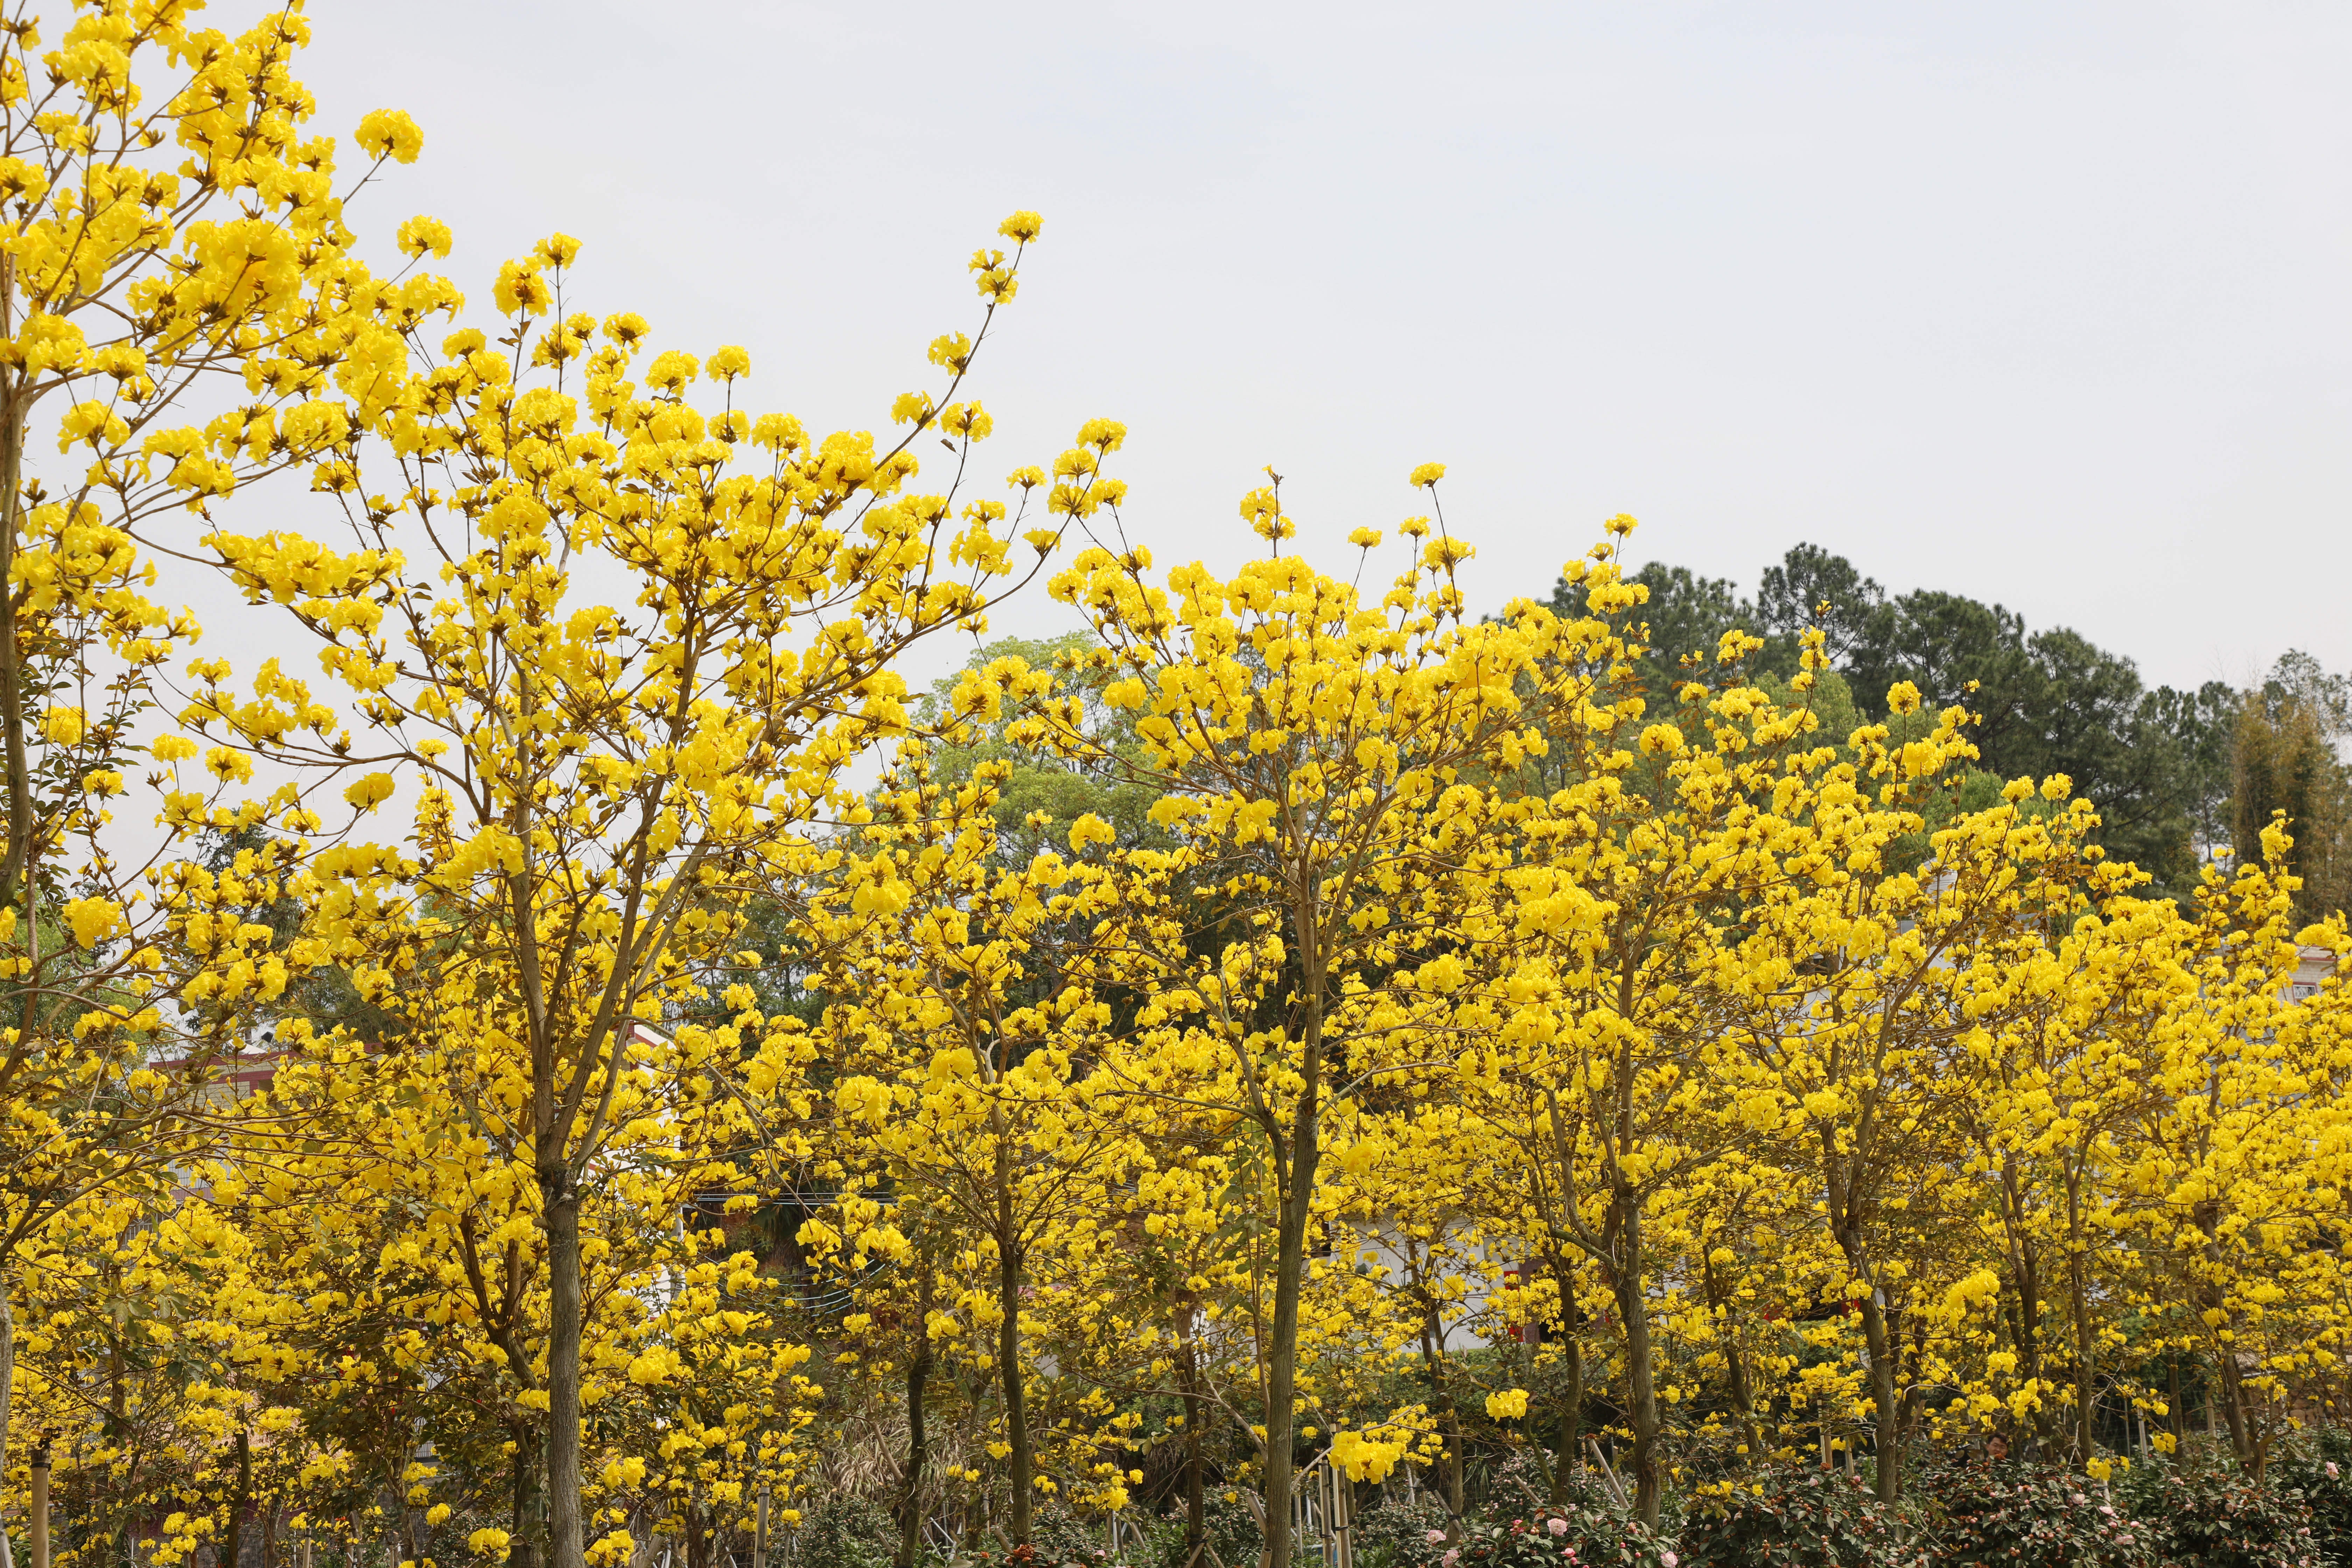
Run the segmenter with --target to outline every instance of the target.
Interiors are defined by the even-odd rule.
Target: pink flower
[[[1660,1553],[1660,1562],[1663,1568],[1677,1568],[1678,1561],[1677,1554],[1671,1551]]]
[[[1458,1560],[1460,1554],[1458,1549],[1449,1549],[1441,1560],[1445,1568],[1452,1568]]]
[[[2105,1516],[2111,1519],[2116,1517],[2116,1510],[2111,1504],[2102,1504],[2098,1511]]]
[[[1563,1517],[1555,1517],[1548,1521],[1547,1528],[1554,1537],[1565,1536],[1569,1528],[1568,1521]]]
[[[2336,1462],[2329,1461],[2325,1464],[2326,1473],[2332,1479],[2338,1477],[2339,1471]]]
[[[1445,1534],[1443,1531],[1432,1530],[1425,1533],[1425,1541],[1427,1544],[1433,1545],[1443,1543],[1446,1539]]]
[[[2069,1502],[2071,1506],[2080,1507],[2085,1505],[2087,1500],[2084,1495],[2077,1493],[2069,1494]]]

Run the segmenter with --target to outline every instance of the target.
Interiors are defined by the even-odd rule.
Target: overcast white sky
[[[486,306],[495,263],[558,227],[587,241],[573,285],[588,309],[642,310],[666,347],[749,346],[761,407],[789,407],[814,426],[885,427],[891,395],[927,384],[923,345],[975,317],[961,259],[1014,206],[1042,209],[1047,228],[978,377],[999,425],[987,473],[1050,458],[1090,415],[1128,422],[1129,529],[1160,557],[1231,565],[1253,544],[1234,503],[1274,463],[1308,550],[1343,568],[1345,532],[1420,510],[1403,479],[1419,460],[1448,462],[1448,519],[1481,550],[1468,583],[1482,602],[1541,592],[1612,511],[1638,515],[1637,552],[1740,580],[1803,539],[1843,552],[1892,589],[1940,586],[1997,600],[2136,658],[2151,681],[2244,680],[2292,645],[2351,666],[2352,490],[2352,10],[2336,4],[1467,5],[756,3],[752,0],[315,0],[308,79],[339,135],[377,105],[407,107],[426,128],[425,157],[363,197],[354,221],[377,235],[420,210],[456,226],[451,272]],[[1040,594],[999,630],[1060,626]]]

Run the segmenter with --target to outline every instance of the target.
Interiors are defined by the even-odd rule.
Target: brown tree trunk
[[[1292,1546],[1291,1516],[1295,1480],[1294,1445],[1298,1321],[1306,1267],[1306,1240],[1319,1160],[1319,1117],[1317,1111],[1315,1075],[1310,1073],[1308,1088],[1299,1102],[1294,1122],[1286,1182],[1281,1194],[1277,1231],[1275,1312],[1268,1362],[1265,1460],[1265,1559],[1270,1568],[1287,1568]],[[1319,1041],[1309,1041],[1309,1051],[1318,1048]]]
[[[1032,1525],[1033,1453],[1026,1419],[1024,1379],[1021,1363],[1020,1314],[1022,1277],[1022,1254],[1013,1218],[1009,1186],[1000,1173],[999,1297],[1002,1318],[999,1332],[998,1361],[1006,1436],[1012,1513],[1010,1536],[1015,1547],[1029,1542]],[[1004,1159],[1000,1140],[999,1165]]]
[[[252,1474],[249,1432],[240,1429],[235,1440],[236,1479],[230,1503],[221,1553],[221,1568],[242,1568],[240,1558],[244,1521],[249,1501]]]
[[[1197,1349],[1193,1335],[1193,1303],[1189,1294],[1179,1299],[1176,1314],[1181,1371],[1182,1374],[1186,1414],[1185,1499],[1187,1568],[1193,1568],[1205,1542],[1205,1500],[1202,1459],[1202,1398]]]
[[[509,1426],[514,1445],[512,1516],[507,1568],[541,1568],[541,1484],[544,1472],[544,1458],[535,1424],[520,1419]]]
[[[1463,1443],[1460,1416],[1444,1362],[1436,1340],[1441,1329],[1435,1306],[1423,1300],[1420,1340],[1436,1414],[1447,1436],[1444,1458],[1445,1502],[1449,1514],[1448,1544],[1460,1544],[1466,1509],[1462,1448]]]
[[[1573,1268],[1563,1253],[1553,1255],[1555,1279],[1559,1296],[1564,1371],[1558,1446],[1550,1480],[1549,1501],[1556,1506],[1567,1504],[1570,1479],[1580,1463],[1581,1408],[1584,1393],[1580,1332],[1582,1325],[1577,1300]]]
[[[549,1415],[547,1481],[552,1568],[585,1568],[584,1521],[582,1505],[581,1360],[583,1318],[579,1196],[559,1152],[542,1152],[540,1165],[549,1249],[550,1307],[548,1368]]]
[[[27,410],[26,404],[28,378],[10,374],[0,377],[0,760],[5,760],[7,819],[5,850],[0,850],[0,907],[15,906],[30,914],[31,850],[35,834],[26,730],[29,721],[19,642],[19,598],[13,585],[13,559],[16,538]],[[0,336],[13,331],[14,257],[0,258]]]
[[[1876,1494],[1882,1501],[1891,1504],[1900,1497],[1902,1441],[1895,1349],[1876,1289],[1866,1288],[1861,1305],[1866,1343],[1871,1358],[1871,1375],[1876,1453]],[[1869,1275],[1858,1275],[1867,1282]]]
[[[1663,1485],[1656,1448],[1660,1426],[1655,1391],[1652,1340],[1643,1284],[1643,1269],[1641,1205],[1638,1194],[1621,1182],[1612,1194],[1622,1249],[1612,1282],[1627,1350],[1630,1416],[1633,1437],[1629,1461],[1635,1479],[1637,1515],[1645,1525],[1654,1528],[1658,1523]]]
[[[2095,1349],[2087,1303],[2086,1269],[2086,1242],[2082,1233],[2079,1171],[2069,1171],[2065,1184],[2068,1211],[2070,1267],[2069,1282],[2074,1344],[2074,1379],[2077,1419],[2076,1444],[2077,1460],[2086,1462],[2095,1455],[2094,1393]]]
[[[1701,1259],[1702,1279],[1710,1308],[1714,1310],[1723,1342],[1733,1411],[1740,1427],[1745,1449],[1742,1464],[1752,1465],[1762,1458],[1761,1437],[1753,1413],[1753,1397],[1748,1374],[1731,1319],[1728,1300],[1717,1279],[1713,1266],[1702,1248]]]
[[[929,1256],[926,1253],[919,1258],[919,1298],[913,1343],[908,1364],[906,1396],[908,1431],[908,1450],[898,1510],[899,1539],[896,1561],[897,1568],[914,1568],[920,1540],[921,1513],[920,1489],[928,1459],[926,1396],[934,1352],[928,1329],[932,1281]]]

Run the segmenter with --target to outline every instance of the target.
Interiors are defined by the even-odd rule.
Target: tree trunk
[[[1187,1568],[1194,1568],[1205,1540],[1205,1500],[1202,1460],[1202,1395],[1197,1349],[1193,1336],[1193,1307],[1189,1295],[1179,1301],[1177,1311],[1177,1333],[1186,1414],[1185,1499]]]
[[[928,1328],[932,1280],[929,1254],[922,1255],[915,1336],[907,1371],[908,1451],[898,1511],[899,1538],[896,1568],[914,1568],[920,1540],[920,1487],[928,1458],[926,1394],[934,1352]]]
[[[999,1286],[1001,1314],[998,1357],[1008,1456],[1012,1516],[1012,1542],[1015,1547],[1029,1542],[1032,1522],[1033,1458],[1026,1419],[1024,1380],[1021,1364],[1020,1308],[1022,1260],[1018,1238],[1013,1234],[1009,1190],[1000,1188]]]
[[[1885,1316],[1875,1289],[1868,1286],[1869,1276],[1856,1271],[1866,1283],[1861,1307],[1866,1342],[1871,1359],[1871,1382],[1875,1426],[1876,1468],[1876,1494],[1882,1501],[1891,1504],[1900,1496],[1902,1449],[1895,1348],[1888,1332]]]
[[[2242,1395],[2242,1380],[2234,1352],[2225,1343],[2218,1348],[2217,1358],[2222,1394],[2222,1412],[2235,1457],[2242,1469],[2259,1476],[2260,1458],[2244,1413]]]
[[[1268,1364],[1265,1458],[1265,1560],[1270,1568],[1287,1568],[1292,1545],[1291,1517],[1295,1477],[1293,1449],[1298,1320],[1306,1265],[1306,1240],[1319,1160],[1319,1117],[1316,1105],[1316,1074],[1311,1073],[1296,1114],[1286,1182],[1281,1194],[1277,1237],[1275,1312]]]
[[[236,1487],[231,1500],[221,1556],[221,1568],[242,1568],[240,1562],[244,1521],[249,1500],[252,1476],[249,1432],[239,1429],[234,1445],[236,1470]]]
[[[1644,1277],[1639,1195],[1621,1182],[1613,1194],[1622,1241],[1620,1260],[1612,1283],[1621,1316],[1628,1357],[1629,1406],[1633,1439],[1629,1461],[1636,1480],[1636,1512],[1643,1522],[1654,1530],[1658,1521],[1663,1485],[1655,1449],[1660,1426],[1655,1392],[1652,1342],[1643,1282]]]
[[[1437,1334],[1441,1332],[1434,1306],[1424,1300],[1420,1339],[1437,1415],[1447,1436],[1444,1461],[1445,1491],[1444,1498],[1449,1515],[1448,1544],[1460,1545],[1466,1505],[1463,1470],[1461,1423],[1444,1362],[1438,1348]]]
[[[1554,1272],[1560,1300],[1560,1316],[1565,1371],[1559,1423],[1559,1438],[1550,1480],[1549,1501],[1556,1506],[1567,1504],[1570,1479],[1580,1464],[1581,1405],[1584,1396],[1580,1312],[1577,1302],[1573,1268],[1564,1256],[1554,1256]]]
[[[516,1421],[509,1426],[514,1443],[512,1517],[507,1568],[541,1568],[541,1482],[544,1473],[544,1458],[535,1425],[528,1421]]]
[[[16,1346],[12,1304],[5,1277],[0,1277],[0,1475],[5,1475],[7,1465],[7,1442],[12,1413],[13,1387]],[[7,1561],[7,1536],[5,1528],[0,1528],[0,1568],[14,1568]]]
[[[8,816],[5,850],[0,852],[0,906],[16,906],[30,919],[31,848],[35,834],[26,731],[28,719],[19,643],[18,598],[13,585],[13,561],[17,526],[27,410],[25,405],[29,378],[14,374],[0,378],[0,750],[5,752],[5,793]],[[13,332],[14,256],[0,259],[0,336]]]
[[[2082,1234],[2079,1172],[2070,1172],[2066,1184],[2069,1228],[2070,1274],[2069,1281],[2074,1343],[2077,1460],[2086,1462],[2095,1456],[2094,1403],[2095,1352],[2087,1304],[2085,1241]]]
[[[583,1308],[580,1228],[580,1197],[558,1151],[541,1151],[540,1167],[548,1243],[551,1294],[548,1365],[550,1405],[547,1478],[552,1568],[585,1568],[584,1522],[582,1505],[581,1363]]]
[[[1740,1427],[1744,1447],[1743,1465],[1754,1465],[1762,1456],[1761,1436],[1753,1415],[1753,1394],[1748,1373],[1732,1322],[1728,1300],[1717,1279],[1714,1268],[1702,1247],[1701,1255],[1702,1281],[1723,1342],[1733,1411]]]

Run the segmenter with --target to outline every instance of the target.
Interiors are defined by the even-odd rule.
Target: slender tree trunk
[[[1727,1297],[1717,1279],[1713,1266],[1702,1250],[1701,1264],[1702,1280],[1710,1307],[1717,1318],[1717,1331],[1724,1345],[1731,1401],[1745,1446],[1744,1464],[1752,1465],[1762,1457],[1761,1438],[1753,1414],[1753,1395],[1745,1361],[1739,1350]]]
[[[7,821],[5,851],[0,851],[0,905],[15,905],[30,916],[31,848],[34,834],[26,731],[28,718],[19,642],[18,599],[13,582],[13,559],[16,538],[27,408],[26,399],[29,378],[13,374],[0,376],[0,752],[5,757]],[[0,258],[0,337],[14,332],[14,257]]]
[[[548,1370],[550,1413],[547,1442],[549,1514],[552,1568],[585,1568],[584,1521],[582,1503],[581,1362],[583,1309],[580,1227],[580,1197],[559,1151],[542,1151],[540,1166],[549,1250],[550,1305]]]
[[[8,1436],[12,1409],[14,1373],[16,1368],[16,1346],[12,1301],[5,1277],[0,1277],[0,1475],[6,1474]],[[14,1568],[9,1560],[6,1530],[0,1524],[0,1568]]]
[[[1026,1419],[1024,1379],[1021,1363],[1020,1310],[1021,1307],[1022,1254],[1019,1240],[1013,1230],[1009,1187],[1000,1185],[999,1291],[1002,1320],[999,1331],[998,1359],[1006,1435],[1012,1510],[1012,1541],[1015,1547],[1029,1542],[1032,1525],[1033,1455]]]
[[[908,1436],[905,1474],[899,1500],[897,1568],[914,1568],[920,1540],[921,1510],[919,1491],[928,1460],[926,1395],[933,1358],[933,1345],[927,1327],[931,1300],[932,1274],[928,1252],[919,1258],[919,1300],[913,1346],[908,1363],[906,1396]]]
[[[1560,1317],[1565,1368],[1559,1423],[1559,1439],[1550,1481],[1550,1503],[1565,1506],[1581,1444],[1581,1407],[1584,1395],[1580,1313],[1577,1302],[1573,1268],[1563,1255],[1554,1256],[1555,1278],[1560,1300]]]
[[[1295,1480],[1293,1455],[1298,1321],[1306,1266],[1306,1240],[1319,1160],[1319,1121],[1312,1074],[1295,1117],[1286,1183],[1281,1194],[1277,1233],[1275,1310],[1268,1363],[1265,1459],[1265,1551],[1268,1568],[1287,1568],[1292,1546],[1291,1516]],[[1310,1053],[1319,1048],[1319,1039],[1308,1042]]]
[[[529,1421],[517,1421],[509,1426],[514,1444],[512,1517],[507,1568],[541,1568],[541,1484],[545,1463],[536,1426]]]
[[[2095,1342],[2092,1335],[2087,1300],[2085,1241],[2082,1234],[2079,1173],[2070,1172],[2066,1182],[2069,1229],[2070,1274],[2069,1282],[2074,1343],[2074,1378],[2077,1421],[2076,1444],[2078,1459],[2086,1462],[2095,1455],[2094,1391],[2095,1374]]]
[[[1871,1358],[1871,1384],[1874,1415],[1877,1476],[1875,1491],[1881,1500],[1891,1504],[1900,1497],[1902,1450],[1895,1349],[1876,1289],[1866,1288],[1861,1307],[1866,1342]]]
[[[2234,1352],[2225,1344],[2216,1350],[2222,1394],[2222,1412],[2235,1457],[2242,1468],[2252,1472],[2258,1471],[2260,1458],[2245,1415],[2242,1397],[2242,1380]]]
[[[1187,1568],[1192,1568],[1205,1541],[1205,1500],[1202,1460],[1202,1393],[1197,1349],[1193,1335],[1193,1305],[1189,1295],[1179,1300],[1176,1316],[1181,1370],[1182,1373],[1186,1415],[1185,1492]]]
[[[1444,1498],[1449,1515],[1448,1543],[1460,1544],[1465,1510],[1461,1423],[1444,1361],[1435,1338],[1440,1331],[1435,1308],[1424,1300],[1420,1337],[1425,1370],[1429,1377],[1437,1416],[1447,1436],[1444,1461],[1445,1491]]]
[[[1621,1258],[1612,1280],[1627,1348],[1630,1415],[1633,1435],[1630,1461],[1636,1482],[1636,1510],[1643,1524],[1654,1528],[1658,1523],[1663,1484],[1655,1448],[1660,1427],[1655,1391],[1652,1341],[1643,1286],[1644,1273],[1640,1199],[1631,1187],[1619,1184],[1613,1196],[1620,1228]]]
[[[221,1556],[221,1568],[243,1568],[240,1562],[245,1519],[249,1504],[252,1477],[249,1432],[240,1429],[235,1441],[236,1480],[230,1505]]]

